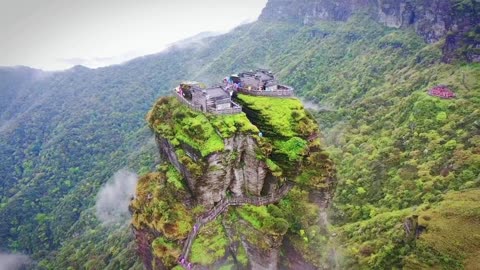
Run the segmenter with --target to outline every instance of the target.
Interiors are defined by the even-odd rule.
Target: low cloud
[[[32,261],[28,256],[21,254],[16,254],[0,253],[0,270],[24,270],[29,269],[32,265]]]
[[[111,180],[102,187],[97,196],[96,207],[96,213],[97,217],[104,225],[121,224],[126,224],[130,218],[130,214],[128,208],[131,199],[135,192],[138,177],[135,173],[124,170],[120,170],[115,174]]]
[[[66,69],[70,67],[79,65],[84,66],[90,68],[96,68],[120,64],[124,63],[132,59],[145,55],[146,53],[134,51],[130,51],[123,54],[118,55],[114,56],[104,57],[77,58],[66,58],[58,59],[57,61],[61,66],[65,66]]]
[[[310,101],[302,100],[302,102],[305,108],[312,110],[318,111],[319,109],[320,111],[320,107],[319,105],[315,103]]]
[[[311,101],[308,101],[303,99],[301,100],[305,108],[309,109],[310,110],[322,112],[332,112],[336,110],[332,107],[333,106],[319,104]]]

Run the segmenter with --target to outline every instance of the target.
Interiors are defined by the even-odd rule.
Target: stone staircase
[[[247,196],[231,198],[225,198],[220,201],[216,206],[198,218],[197,219],[192,230],[189,234],[184,244],[181,255],[177,261],[184,267],[190,270],[193,266],[189,261],[188,263],[188,258],[193,242],[198,234],[200,229],[206,224],[216,219],[216,217],[227,210],[229,206],[253,205],[258,206],[266,205],[278,202],[285,197],[294,185],[294,183],[287,181],[278,191],[268,196],[258,197],[249,197]]]

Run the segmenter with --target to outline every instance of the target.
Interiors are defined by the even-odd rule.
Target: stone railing
[[[178,262],[187,269],[191,269],[192,264],[188,262],[188,257],[194,240],[198,234],[200,229],[206,224],[212,221],[219,215],[228,209],[229,206],[254,205],[258,206],[265,205],[278,202],[279,201],[286,196],[289,191],[293,188],[294,184],[293,182],[289,182],[287,181],[278,191],[268,196],[258,197],[247,197],[225,198],[220,201],[216,206],[198,218],[197,219],[193,229],[189,234],[185,242],[183,247],[181,256],[179,257]]]
[[[277,90],[273,90],[269,91],[265,90],[249,90],[241,88],[239,88],[237,92],[248,95],[257,96],[277,97],[293,97],[294,93],[293,89]]]
[[[224,115],[241,113],[242,111],[242,107],[236,103],[232,101],[231,102],[231,108],[220,110],[210,109],[209,107],[208,112],[214,114],[219,114]],[[181,95],[177,92],[175,92],[175,95],[178,101],[182,103],[192,109],[198,111],[203,112],[200,105],[195,105],[186,99]]]

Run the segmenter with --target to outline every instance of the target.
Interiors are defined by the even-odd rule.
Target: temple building
[[[253,95],[258,96],[266,96],[289,97],[293,96],[293,88],[289,86],[283,85],[278,82],[275,77],[270,71],[259,69],[259,70],[247,72],[243,72],[238,74],[229,76],[224,79],[225,88],[230,91],[237,91],[243,94]]]
[[[182,102],[197,110],[204,112],[223,114],[230,114],[239,113],[242,111],[240,106],[231,100],[231,95],[220,86],[216,86],[207,88],[201,84],[196,82],[187,82],[181,84],[175,89],[177,94]]]

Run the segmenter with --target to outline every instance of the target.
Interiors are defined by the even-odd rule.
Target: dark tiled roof
[[[260,85],[260,81],[259,81],[253,77],[243,77],[242,79],[241,77],[241,82],[246,86],[252,86],[259,87]]]
[[[209,96],[209,98],[216,99],[230,99],[230,95],[226,92],[220,87],[211,87],[213,88],[209,88],[205,89],[205,94]]]
[[[274,76],[272,74],[264,73],[266,72],[262,72],[258,71],[260,72],[256,72],[256,76],[261,80],[263,81],[274,80]]]
[[[264,82],[268,82],[269,85],[274,84],[276,84],[275,78],[274,78],[273,74],[265,70],[258,70],[254,72],[245,72],[238,74],[238,77],[240,77],[241,81],[244,85],[245,86],[249,86],[260,87],[262,86]]]

